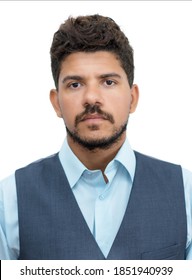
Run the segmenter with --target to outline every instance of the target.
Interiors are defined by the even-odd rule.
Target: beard
[[[78,130],[72,131],[71,131],[66,127],[67,134],[71,137],[74,142],[77,143],[84,148],[85,148],[90,151],[95,151],[93,150],[99,149],[106,150],[112,147],[113,145],[118,143],[121,139],[121,137],[126,130],[127,126],[127,121],[126,123],[118,128],[119,129],[116,128],[111,136],[95,139],[90,139],[87,137],[81,137],[78,132]]]
[[[115,122],[115,121],[113,117],[110,113],[106,112],[105,112],[97,105],[90,105],[88,104],[85,109],[85,111],[75,117],[75,127],[74,131],[70,131],[68,127],[66,125],[66,130],[69,137],[71,137],[74,142],[77,143],[84,148],[89,149],[87,150],[93,151],[97,149],[101,149],[106,150],[110,148],[121,140],[121,137],[126,130],[127,126],[128,120],[122,125],[119,128],[115,127],[113,131],[111,136],[100,138],[95,139],[91,139],[88,137],[84,137],[80,136],[78,128],[78,124],[83,121],[86,116],[92,114],[96,113],[103,117],[106,121],[109,121],[113,126]],[[88,127],[91,130],[98,130],[98,126],[96,125],[92,125]]]

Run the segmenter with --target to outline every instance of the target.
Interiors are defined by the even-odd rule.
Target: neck
[[[110,148],[106,149],[102,149],[98,148],[93,150],[89,150],[83,147],[79,144],[75,142],[74,141],[68,134],[67,139],[67,140],[70,147],[73,152],[82,163],[90,170],[101,170],[104,174],[104,171],[109,162],[114,158],[123,144],[125,140],[126,134],[125,136],[125,132],[121,137],[118,142],[113,144]]]

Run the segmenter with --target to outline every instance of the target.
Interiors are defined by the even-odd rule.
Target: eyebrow
[[[81,80],[85,79],[81,76],[77,75],[69,75],[65,77],[64,77],[62,81],[62,83],[64,83],[69,80],[83,81]],[[115,73],[105,73],[107,74],[102,74],[98,76],[98,78],[102,78],[102,79],[106,78],[115,77],[121,79],[121,76],[119,74]]]
[[[121,76],[119,74],[115,73],[105,73],[107,74],[103,74],[98,77],[103,78],[108,78],[113,77],[120,78],[121,80]]]
[[[73,80],[82,81],[83,79],[83,77],[76,75],[69,75],[65,77],[64,77],[62,81],[62,83],[64,83],[69,80]]]

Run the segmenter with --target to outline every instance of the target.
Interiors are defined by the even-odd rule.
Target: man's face
[[[52,90],[50,95],[51,101],[58,116],[63,118],[68,132],[68,139],[73,138],[73,140],[78,139],[84,143],[102,143],[113,140],[122,139],[125,135],[125,131],[128,120],[129,114],[135,110],[138,99],[138,89],[136,85],[130,88],[126,74],[120,64],[120,62],[113,53],[105,51],[98,51],[93,53],[77,52],[66,57],[61,66],[58,84],[58,91]]]

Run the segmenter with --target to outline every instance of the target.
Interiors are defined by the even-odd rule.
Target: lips
[[[105,120],[108,119],[103,116],[98,114],[91,114],[84,116],[81,120],[81,121],[92,120],[96,120],[101,119]]]
[[[77,115],[75,119],[75,127],[77,127],[79,123],[84,121],[91,122],[95,122],[105,120],[109,121],[112,124],[116,123],[115,122],[113,117],[110,113],[102,111],[99,106],[95,104],[96,105],[90,105],[88,104],[83,112]]]

